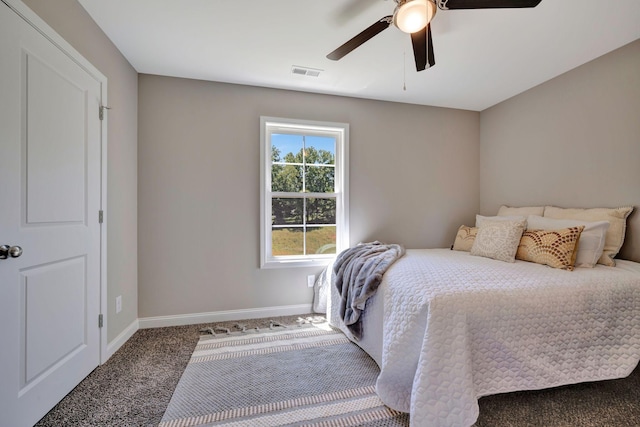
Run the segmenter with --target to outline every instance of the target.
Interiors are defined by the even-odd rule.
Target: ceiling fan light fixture
[[[394,11],[393,20],[394,25],[402,31],[406,33],[414,33],[424,28],[431,20],[435,14],[437,9],[435,3],[431,0],[398,0],[398,5]]]

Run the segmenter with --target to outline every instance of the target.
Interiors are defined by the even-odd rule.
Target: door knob
[[[7,259],[9,256],[13,258],[16,258],[21,256],[23,251],[21,247],[19,246],[15,246],[1,245],[0,248],[0,259]]]
[[[10,246],[9,253],[10,257],[15,258],[19,257],[22,255],[23,251],[21,247],[19,246],[12,246],[11,248]]]

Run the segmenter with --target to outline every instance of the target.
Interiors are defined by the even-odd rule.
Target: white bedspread
[[[411,426],[471,426],[478,417],[478,398],[485,395],[522,390],[538,389],[573,383],[625,377],[631,373],[640,359],[640,265],[623,261],[616,267],[579,268],[571,272],[522,261],[512,264],[445,249],[410,250],[386,272],[377,294],[367,304],[364,318],[364,338],[358,344],[368,351],[382,368],[376,385],[378,394],[388,407],[411,413]],[[376,334],[375,329],[382,329],[382,342],[367,334]],[[371,309],[382,313],[366,313]]]

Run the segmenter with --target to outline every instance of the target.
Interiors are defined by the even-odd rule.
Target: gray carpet
[[[163,415],[201,334],[199,329],[216,325],[232,329],[239,323],[251,328],[268,328],[271,320],[293,325],[299,316],[290,316],[261,319],[139,330],[104,364],[97,368],[45,416],[35,425],[41,427],[84,427],[157,426]]]
[[[158,426],[201,334],[199,330],[212,324],[139,330],[107,363],[95,370],[41,420],[36,426],[64,427],[69,426]],[[480,416],[476,427],[529,426],[562,427],[573,426],[604,427],[640,426],[640,368],[636,368],[630,376],[624,379],[574,385],[547,390],[512,393],[480,398]],[[215,324],[232,329],[236,323],[246,324],[248,328],[258,327],[269,328],[269,318]],[[294,324],[298,316],[272,319],[283,323]]]

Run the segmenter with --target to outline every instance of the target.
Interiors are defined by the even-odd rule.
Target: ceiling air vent
[[[292,74],[297,75],[305,76],[318,77],[319,75],[323,70],[310,68],[306,67],[297,66],[293,65],[291,70]]]

